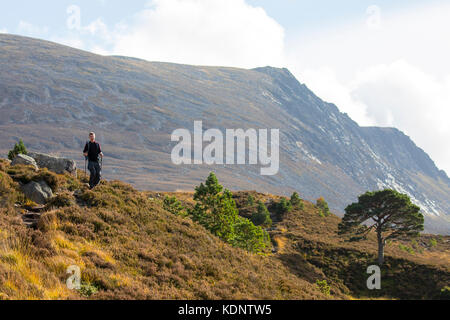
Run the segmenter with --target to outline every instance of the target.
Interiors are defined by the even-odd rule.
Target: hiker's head
[[[95,133],[94,132],[90,132],[89,134],[89,138],[91,142],[94,142],[95,140]]]

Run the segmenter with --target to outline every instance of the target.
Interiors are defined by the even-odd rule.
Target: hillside
[[[450,283],[450,237],[423,235],[413,243],[393,243],[388,246],[386,264],[383,268],[383,289],[377,293],[365,290],[365,268],[375,260],[375,242],[370,239],[361,243],[346,243],[335,234],[339,220],[338,216],[321,217],[313,203],[306,202],[303,210],[294,210],[280,220],[273,216],[275,223],[270,232],[274,248],[273,252],[265,255],[253,254],[225,243],[188,217],[181,217],[166,211],[163,206],[163,197],[175,195],[186,207],[193,204],[192,193],[171,193],[141,192],[120,181],[105,181],[93,191],[88,190],[84,176],[80,171],[81,180],[70,175],[58,175],[43,169],[36,172],[32,166],[19,165],[12,167],[7,160],[0,160],[0,299],[7,299],[296,299],[355,299],[359,298],[410,299],[434,299],[445,298],[441,290]],[[21,192],[20,184],[45,180],[56,194],[45,207],[37,207]],[[280,197],[252,192],[235,192],[234,197],[240,212],[244,216],[254,209],[246,203],[249,193],[268,204]],[[66,289],[67,267],[77,265],[81,268],[82,288],[78,292]],[[39,216],[37,226],[32,228],[25,226],[23,218],[34,214]],[[316,284],[316,280],[326,280],[331,287],[331,295],[324,294]]]
[[[286,195],[296,190],[309,200],[325,197],[334,211],[338,214],[362,192],[388,187],[407,194],[426,212],[426,231],[450,235],[450,180],[445,172],[439,170],[429,156],[404,134],[393,128],[362,128],[334,105],[323,101],[297,80],[288,70],[268,67],[250,70],[232,68],[191,66],[145,61],[122,57],[105,57],[40,40],[0,34],[0,137],[0,152],[6,153],[20,137],[30,149],[53,153],[83,161],[80,153],[89,131],[95,130],[107,156],[104,173],[110,179],[120,179],[142,190],[157,190],[166,191],[189,190],[211,171],[215,171],[232,190],[254,190]],[[260,176],[259,166],[176,166],[171,161],[170,154],[175,144],[169,138],[174,129],[184,128],[192,131],[195,120],[203,120],[204,129],[215,128],[221,129],[280,129],[280,172],[274,176]]]

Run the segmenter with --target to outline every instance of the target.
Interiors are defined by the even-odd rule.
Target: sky
[[[149,60],[201,65],[214,65],[250,68],[263,66],[286,67],[321,98],[337,105],[341,112],[347,113],[362,126],[381,126],[396,127],[404,132],[435,161],[438,167],[450,173],[450,2],[435,0],[340,0],[161,0],[39,0],[0,1],[0,32],[16,34],[48,40],[104,55],[125,55]]]

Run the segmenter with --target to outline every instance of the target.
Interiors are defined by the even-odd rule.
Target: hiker
[[[103,154],[101,150],[101,147],[99,143],[95,141],[95,133],[91,132],[89,135],[89,140],[85,145],[83,153],[86,158],[88,162],[88,168],[90,172],[90,177],[89,184],[90,190],[97,186],[100,182],[101,178],[101,168],[99,162],[99,157],[103,158]]]

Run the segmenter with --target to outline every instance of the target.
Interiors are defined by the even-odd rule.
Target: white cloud
[[[84,32],[87,32],[94,36],[98,36],[104,39],[110,39],[111,37],[108,28],[106,24],[103,20],[102,18],[98,18],[92,22],[88,25],[80,29]]]
[[[4,34],[8,33],[8,30],[6,28],[0,28],[0,33],[6,33]]]
[[[339,107],[341,112],[347,113],[356,121],[361,125],[371,126],[376,123],[373,119],[368,116],[367,111],[368,107],[362,102],[354,98],[350,89],[339,81],[336,74],[332,68],[324,66],[316,69],[306,69],[296,73],[300,74],[300,79],[321,98],[335,104]]]
[[[108,51],[108,47],[113,41],[114,33],[110,31],[108,27],[102,18],[98,18],[85,26],[75,23],[75,27],[72,27],[72,23],[68,23],[69,29],[62,35],[52,36],[49,40],[62,44],[76,48],[90,51],[98,54],[107,55],[112,53]]]
[[[326,30],[298,38],[289,38],[287,47],[288,65],[300,80],[305,83],[322,98],[336,104],[342,112],[347,112],[351,117],[362,125],[394,126],[405,132],[416,144],[427,152],[439,167],[450,173],[450,148],[448,148],[450,137],[450,66],[448,59],[450,51],[450,26],[450,5],[419,7],[407,12],[399,12],[392,14],[381,14],[379,28],[373,28],[367,25],[366,17],[342,27]]]
[[[104,55],[111,54],[137,57],[151,61],[159,61],[203,65],[218,65],[249,68],[269,65],[283,67],[284,63],[284,29],[261,8],[248,5],[244,0],[210,0],[206,1],[194,0],[150,0],[145,9],[139,12],[129,19],[109,28],[103,20],[99,18],[87,25],[68,31],[64,35],[51,38],[63,44],[70,45]]]
[[[18,29],[18,33],[24,35],[32,37],[43,37],[48,33],[49,29],[48,27],[43,27],[34,25],[26,21],[21,20],[17,28]]]
[[[372,5],[367,8],[366,12],[367,16],[366,23],[367,27],[372,30],[378,30],[381,28],[382,22],[382,11],[380,7],[376,5]]]
[[[450,132],[450,76],[444,79],[439,79],[402,60],[400,60],[388,65],[378,65],[359,72],[350,87],[350,91],[353,99],[362,103],[367,106],[367,115],[374,120],[377,125],[386,126],[394,126],[408,134],[420,147],[424,148],[441,167],[450,173],[450,150],[449,146]]]
[[[77,35],[66,35],[63,37],[56,36],[50,38],[50,41],[65,45],[74,48],[85,50],[86,48],[85,42]]]
[[[255,67],[263,65],[270,65],[281,66],[283,61],[283,53],[284,33],[283,29],[276,21],[269,17],[263,9],[250,6],[243,0],[210,0],[206,1],[192,0],[153,0],[147,8],[136,15],[130,24],[123,24],[119,27],[113,50],[115,54],[134,56],[153,61],[163,61],[207,65],[223,65],[239,67]]]

